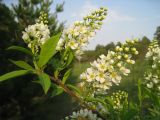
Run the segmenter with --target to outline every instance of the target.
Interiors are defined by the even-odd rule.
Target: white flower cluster
[[[158,89],[156,90],[160,91],[160,79],[159,75],[156,74],[158,73],[154,73],[150,72],[148,73],[146,73],[145,76],[145,83],[147,87],[147,88],[152,89]]]
[[[61,39],[60,39],[58,44],[57,46],[57,50],[60,50],[68,48],[68,47],[72,49],[75,53],[76,57],[80,57],[79,56],[84,53],[83,52],[82,48],[86,46],[88,44],[89,38],[93,37],[95,35],[96,31],[97,30],[101,28],[102,24],[102,20],[104,20],[107,14],[107,9],[105,8],[100,8],[100,9],[93,12],[89,15],[85,17],[84,17],[83,21],[79,21],[74,23],[74,25],[70,28],[66,30],[62,33]]]
[[[93,111],[85,109],[83,110],[82,108],[81,110],[77,112],[72,112],[74,113],[70,116],[65,118],[65,120],[103,120],[101,118],[97,117],[97,115],[91,112]]]
[[[146,54],[146,58],[147,60],[151,60],[152,64],[152,68],[156,68],[158,64],[159,66],[160,64],[160,48],[158,44],[158,41],[157,40],[153,40],[150,45],[148,49],[148,52]]]
[[[115,48],[115,51],[109,51],[107,55],[100,55],[100,57],[95,61],[91,63],[91,67],[86,70],[85,72],[80,75],[80,78],[90,85],[98,90],[104,90],[109,89],[112,85],[113,83],[117,85],[119,84],[122,78],[122,74],[123,75],[127,76],[130,72],[130,70],[125,66],[128,64],[134,64],[135,62],[132,58],[133,54],[137,55],[138,53],[138,52],[134,46],[137,41],[138,40],[132,40],[134,41],[128,40],[124,44]]]
[[[111,98],[113,101],[113,108],[117,110],[123,109],[124,102],[126,102],[127,105],[128,103],[128,93],[127,93],[123,91],[119,91],[114,93],[113,93],[111,97]]]
[[[152,89],[154,89],[160,91],[160,74],[159,70],[160,64],[160,48],[158,44],[158,41],[157,40],[153,40],[150,45],[148,49],[148,52],[146,54],[146,59],[148,60],[151,67],[145,74],[145,83],[147,87],[147,88]]]
[[[46,41],[47,40],[50,38],[50,31],[47,25],[46,24],[45,25],[43,21],[39,21],[39,22],[33,25],[29,25],[26,29],[25,27],[25,31],[22,32],[23,34],[22,38],[25,42],[26,43],[28,44],[28,47],[32,49],[32,52],[36,53],[41,45],[43,45]]]

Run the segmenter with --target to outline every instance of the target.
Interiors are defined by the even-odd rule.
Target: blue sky
[[[63,13],[59,14],[58,19],[61,21],[67,21],[66,23],[66,27],[70,25],[75,21],[80,20],[88,13],[93,10],[102,6],[108,8],[108,15],[105,21],[101,30],[97,32],[97,35],[91,40],[89,45],[88,45],[87,49],[94,49],[97,44],[106,45],[107,43],[120,41],[122,42],[130,38],[143,38],[141,37],[146,36],[151,39],[152,39],[157,26],[160,26],[160,13],[159,15],[160,7],[160,0],[54,0],[54,3],[51,8],[51,11],[54,11],[55,5],[57,3],[61,3],[65,1],[64,9]],[[17,0],[4,0],[7,5],[9,5],[12,3],[17,4]]]

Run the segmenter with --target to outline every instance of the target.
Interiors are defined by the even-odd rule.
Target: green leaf
[[[74,57],[74,55],[72,51],[70,51],[68,57],[66,65],[67,66],[71,63]]]
[[[43,67],[49,60],[56,52],[56,47],[59,40],[61,34],[60,33],[58,34],[57,35],[52,37],[44,43],[41,49],[41,50],[39,58],[38,65],[39,67]]]
[[[12,46],[6,49],[9,50],[17,50],[27,54],[31,56],[33,56],[33,54],[30,50],[23,47],[17,46]]]
[[[80,95],[82,94],[80,90],[79,91],[78,87],[75,86],[70,84],[67,84],[67,88],[68,87],[73,90]]]
[[[51,92],[51,97],[53,97],[59,95],[63,93],[63,89],[60,87],[54,84],[51,84],[51,86],[53,89],[52,94]]]
[[[48,91],[51,85],[51,83],[50,79],[48,75],[44,73],[41,73],[39,76],[40,83],[45,93],[45,95]]]
[[[0,77],[0,82],[8,79],[20,76],[27,74],[31,72],[30,70],[16,70],[18,71],[13,71],[5,74],[1,76]]]
[[[69,51],[65,51],[67,52],[63,54],[67,54],[63,56],[64,59],[67,55],[67,58],[63,65],[58,68],[59,72],[60,71],[64,69],[71,64],[72,60],[73,60],[74,56],[73,52],[71,50],[67,50]]]
[[[30,65],[24,61],[18,61],[10,60],[11,62],[21,68],[28,70],[34,70],[34,68]]]
[[[63,80],[62,78],[62,83],[65,84],[66,80],[67,80],[71,73],[71,69],[67,70],[67,71],[64,75]]]

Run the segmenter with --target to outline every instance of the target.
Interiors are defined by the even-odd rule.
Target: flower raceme
[[[100,55],[100,57],[98,59],[91,63],[91,67],[89,68],[83,73],[80,76],[81,79],[84,80],[83,82],[87,83],[98,90],[104,90],[109,89],[112,85],[113,83],[117,85],[119,84],[121,80],[123,75],[126,76],[130,73],[130,69],[129,69],[125,66],[128,64],[134,64],[135,62],[132,58],[133,55],[137,55],[138,53],[138,52],[134,46],[137,41],[138,43],[138,40],[127,40],[125,43],[120,46],[115,47],[115,51],[109,51],[107,55]]]
[[[84,109],[79,110],[81,111],[73,112],[73,114],[68,117],[65,118],[65,120],[103,120],[101,118],[97,117],[97,114],[95,114],[90,110],[85,109],[83,110]]]
[[[100,8],[100,9],[93,12],[89,15],[83,18],[83,21],[78,21],[74,23],[74,25],[63,32],[60,40],[57,47],[57,50],[63,50],[61,49],[71,48],[75,53],[76,57],[80,57],[79,56],[84,53],[83,52],[82,48],[86,46],[88,43],[89,39],[95,35],[96,31],[97,30],[101,28],[102,24],[102,22],[105,18],[107,14],[107,9],[105,8]]]
[[[150,67],[151,70],[148,70],[145,74],[144,79],[145,77],[145,85],[148,87],[146,88],[153,89],[157,90],[158,93],[160,90],[160,75],[159,71],[160,63],[160,48],[158,44],[158,41],[157,40],[153,40],[150,45],[148,49],[148,52],[146,54],[146,60],[149,61],[150,65],[151,69]]]
[[[25,31],[21,32],[23,33],[22,39],[23,39],[25,43],[27,43],[29,48],[31,48],[33,53],[39,52],[38,51],[40,46],[44,44],[46,41],[47,40],[50,38],[50,31],[47,24],[44,23],[47,23],[46,16],[45,18],[46,14],[42,13],[37,23],[33,25],[29,25],[26,29],[25,27]]]
[[[124,102],[126,102],[127,105],[128,103],[128,93],[127,93],[123,91],[119,91],[114,93],[111,95],[111,100],[113,100],[113,107],[116,111],[117,110],[123,109]]]

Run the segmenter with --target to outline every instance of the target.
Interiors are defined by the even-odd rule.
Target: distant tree
[[[145,55],[148,50],[148,47],[150,43],[150,39],[145,36],[139,41],[139,43],[137,45],[137,49],[139,52],[138,57],[137,55],[137,59],[141,59],[141,60],[145,58]]]
[[[104,49],[104,47],[105,46],[101,45],[98,44],[95,49],[97,51],[101,49]]]
[[[115,44],[112,42],[108,44],[105,46],[106,51],[107,50],[113,50],[115,48]]]
[[[1,60],[0,65],[0,73],[5,73],[7,70],[7,66],[4,65],[9,63],[5,60],[9,57],[7,56],[12,56],[8,54],[7,53],[5,49],[11,45],[14,44],[15,40],[14,37],[15,39],[15,29],[17,29],[17,24],[14,19],[13,13],[12,12],[6,5],[1,2],[3,1],[0,1],[0,14],[1,12],[0,17],[0,56]]]
[[[121,46],[121,42],[117,42],[116,45],[117,46]]]
[[[158,39],[156,40],[160,41],[160,26],[158,26],[154,35],[155,39]]]
[[[20,53],[17,52],[16,54],[4,50],[8,47],[12,45],[25,45],[23,41],[21,39],[21,34],[22,32],[26,27],[27,26],[35,23],[35,19],[39,17],[40,10],[45,12],[48,13],[49,17],[48,16],[49,26],[52,35],[57,33],[63,30],[63,23],[59,23],[57,19],[57,15],[58,13],[63,11],[63,4],[60,4],[56,5],[56,9],[54,13],[52,15],[50,12],[50,7],[53,1],[49,0],[19,0],[19,1],[18,5],[12,5],[12,10],[11,10],[0,0],[0,35],[0,40],[1,44],[0,45],[0,75],[12,70],[15,70],[15,66],[10,63],[9,59],[17,60],[19,58],[29,61],[28,57],[22,57]],[[31,82],[31,78],[34,79],[38,79],[33,76],[32,75],[30,76],[26,76],[21,78],[17,78],[11,81],[7,81],[2,84],[0,82],[0,120],[18,120],[22,119],[24,120],[33,119],[34,114],[38,114],[37,115],[35,119],[41,120],[42,119],[47,119],[47,115],[45,115],[49,113],[44,110],[47,110],[54,109],[53,107],[46,107],[41,104],[47,103],[46,104],[50,106],[51,106],[51,102],[52,101],[45,102],[50,98],[46,96],[42,96],[43,91],[42,93],[40,86]],[[39,117],[39,115],[42,108],[44,111],[43,117]],[[37,106],[43,106],[43,108],[41,107],[37,108]],[[50,115],[55,116],[53,113]],[[52,102],[53,105],[55,103],[53,102]],[[38,101],[36,100],[39,99]]]
[[[143,44],[147,45],[150,44],[150,39],[145,36],[141,39],[141,40]]]

